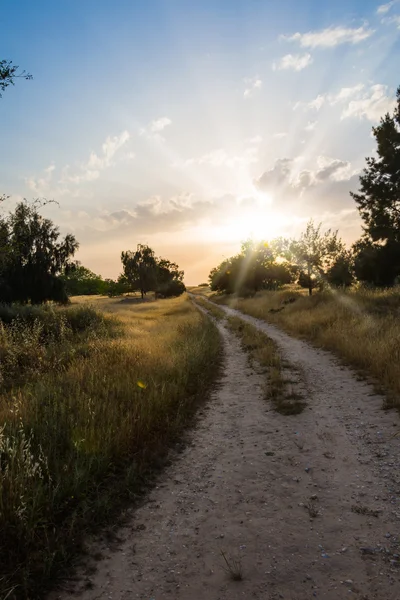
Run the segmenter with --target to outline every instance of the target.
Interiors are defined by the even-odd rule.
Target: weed
[[[304,410],[306,403],[301,395],[294,391],[286,376],[284,367],[290,368],[290,365],[284,365],[280,355],[279,350],[275,342],[264,333],[258,330],[238,317],[228,317],[228,326],[240,337],[243,347],[250,353],[251,357],[255,360],[263,367],[265,367],[267,376],[266,395],[267,399],[271,401],[276,411],[284,415],[295,415],[300,413]]]
[[[235,557],[231,555],[227,555],[222,549],[220,552],[225,564],[223,567],[225,571],[233,581],[243,581],[243,573],[241,561],[240,557]]]

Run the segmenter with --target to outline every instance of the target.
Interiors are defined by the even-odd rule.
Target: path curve
[[[133,511],[129,523],[118,532],[118,544],[98,542],[94,550],[102,555],[93,574],[90,560],[76,582],[71,582],[66,592],[53,594],[51,598],[69,598],[121,600],[237,600],[241,599],[294,600],[357,598],[367,600],[396,600],[400,598],[399,566],[400,510],[400,438],[394,437],[398,416],[381,410],[382,400],[366,382],[361,381],[329,354],[291,337],[269,324],[239,313],[240,317],[266,333],[278,343],[285,358],[302,369],[308,393],[308,407],[302,414],[288,417],[274,413],[263,395],[264,378],[257,368],[251,366],[237,339],[222,323],[218,324],[224,343],[224,370],[220,381],[190,438],[190,443],[177,460],[166,470],[142,507]],[[241,560],[244,581],[232,581],[224,570],[221,552]],[[319,510],[318,516],[311,520],[306,505],[310,502]],[[233,309],[222,307],[229,314],[239,315]]]

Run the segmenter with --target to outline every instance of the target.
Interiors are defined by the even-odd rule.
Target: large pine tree
[[[377,158],[366,158],[367,166],[360,177],[360,189],[358,193],[351,193],[358,207],[360,215],[364,222],[364,231],[371,242],[400,242],[400,86],[397,91],[397,105],[392,116],[388,113],[382,118],[379,125],[373,128],[373,133],[377,143]]]

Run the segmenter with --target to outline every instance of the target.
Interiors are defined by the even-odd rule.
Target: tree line
[[[372,130],[377,144],[376,157],[367,157],[366,166],[360,176],[360,190],[356,193],[350,192],[363,222],[363,236],[348,249],[336,232],[329,230],[322,234],[321,226],[309,221],[304,232],[296,239],[279,238],[271,241],[256,243],[250,240],[242,244],[241,250],[236,256],[226,259],[210,272],[209,279],[212,290],[228,293],[236,292],[240,294],[253,293],[261,289],[275,289],[283,284],[295,282],[308,289],[311,296],[314,287],[327,285],[347,287],[357,281],[370,286],[387,287],[400,283],[400,86],[397,91],[397,104],[391,116],[388,112]]]
[[[184,273],[177,264],[166,259],[157,257],[150,247],[139,244],[135,252],[127,251],[121,254],[122,273],[116,280],[104,279],[73,259],[79,245],[75,237],[69,234],[62,238],[58,228],[51,220],[43,217],[40,213],[43,203],[36,201],[30,203],[24,201],[17,204],[14,210],[7,214],[0,215],[0,303],[9,304],[13,302],[39,304],[49,301],[67,303],[70,296],[77,295],[102,294],[112,296],[139,291],[143,297],[150,291],[154,291],[158,297],[167,297],[180,295],[186,290],[183,281]]]

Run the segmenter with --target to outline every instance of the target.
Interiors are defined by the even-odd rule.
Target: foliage
[[[360,177],[360,189],[358,193],[350,193],[356,203],[364,223],[365,231],[369,239],[382,242],[391,241],[400,242],[400,86],[397,91],[397,106],[392,116],[388,113],[382,118],[379,125],[373,128],[373,133],[377,143],[377,158],[371,157],[366,158],[367,166]]]
[[[69,296],[92,295],[99,295],[107,293],[109,287],[106,281],[103,280],[101,276],[94,273],[89,269],[77,262],[73,267],[65,270],[61,277],[62,281],[64,282],[66,291]]]
[[[63,308],[21,307],[22,319],[36,315],[41,324],[50,321],[68,322],[75,327],[87,325],[80,333],[61,335],[53,342],[42,340],[39,324],[17,325],[18,318],[4,328],[0,350],[16,357],[16,362],[29,351],[26,365],[39,350],[48,366],[37,375],[26,371],[18,381],[3,384],[0,400],[1,425],[0,432],[0,562],[2,569],[0,580],[0,597],[24,598],[43,598],[52,576],[60,568],[70,565],[72,556],[91,530],[119,512],[122,502],[135,497],[142,483],[150,478],[150,469],[159,468],[168,455],[168,446],[177,442],[183,427],[188,424],[199,402],[203,400],[217,368],[220,344],[218,333],[213,324],[195,309],[189,299],[183,298],[132,307],[107,299],[98,299],[95,304],[117,315],[113,317],[102,316],[97,324],[92,309],[82,306]],[[108,335],[110,320],[112,336]],[[67,350],[68,360],[63,359]]]
[[[380,124],[372,130],[377,143],[377,157],[366,157],[367,166],[360,177],[360,190],[356,193],[350,192],[357,205],[361,217],[364,223],[364,237],[354,245],[355,259],[355,271],[357,276],[361,281],[378,286],[392,286],[400,275],[400,86],[397,91],[397,105],[392,116],[388,113],[380,120]]]
[[[0,89],[2,93],[9,85],[14,85],[14,80],[18,78],[22,78],[26,80],[31,80],[33,76],[25,71],[18,72],[19,67],[17,65],[13,65],[12,61],[4,60],[0,60]],[[0,98],[3,96],[0,92]]]
[[[186,289],[183,283],[184,272],[180,270],[178,265],[166,259],[156,257],[154,250],[148,246],[139,244],[135,252],[130,251],[122,252],[121,258],[124,270],[123,275],[129,283],[133,290],[139,289],[143,298],[148,291],[155,291],[157,295],[166,297],[177,296],[183,293]]]
[[[242,244],[240,254],[225,260],[217,267],[211,270],[209,277],[211,290],[228,293],[236,292],[242,295],[253,294],[262,289],[274,289],[284,284],[293,281],[293,272],[288,263],[284,262],[277,262],[277,254],[273,251],[273,246],[265,242],[255,243],[251,239]]]
[[[289,249],[293,257],[294,262],[304,274],[303,281],[305,282],[304,275],[306,276],[308,284],[309,295],[311,295],[313,287],[312,282],[313,278],[319,279],[332,265],[332,264],[344,250],[343,244],[338,237],[338,231],[332,233],[330,229],[323,234],[321,232],[321,224],[315,225],[312,219],[307,224],[306,229],[301,235],[298,240],[292,240]]]
[[[43,218],[39,213],[37,203],[30,205],[26,202],[20,202],[13,212],[0,218],[0,302],[6,303],[15,302],[40,304],[48,300],[63,302],[68,300],[65,290],[64,283],[59,276],[62,272],[66,272],[72,265],[70,259],[78,248],[78,244],[74,236],[69,234],[63,239],[59,240],[60,235],[58,229],[50,219]]]
[[[344,249],[337,257],[326,272],[325,279],[332,287],[349,287],[355,282],[354,271],[354,259],[352,253]]]

